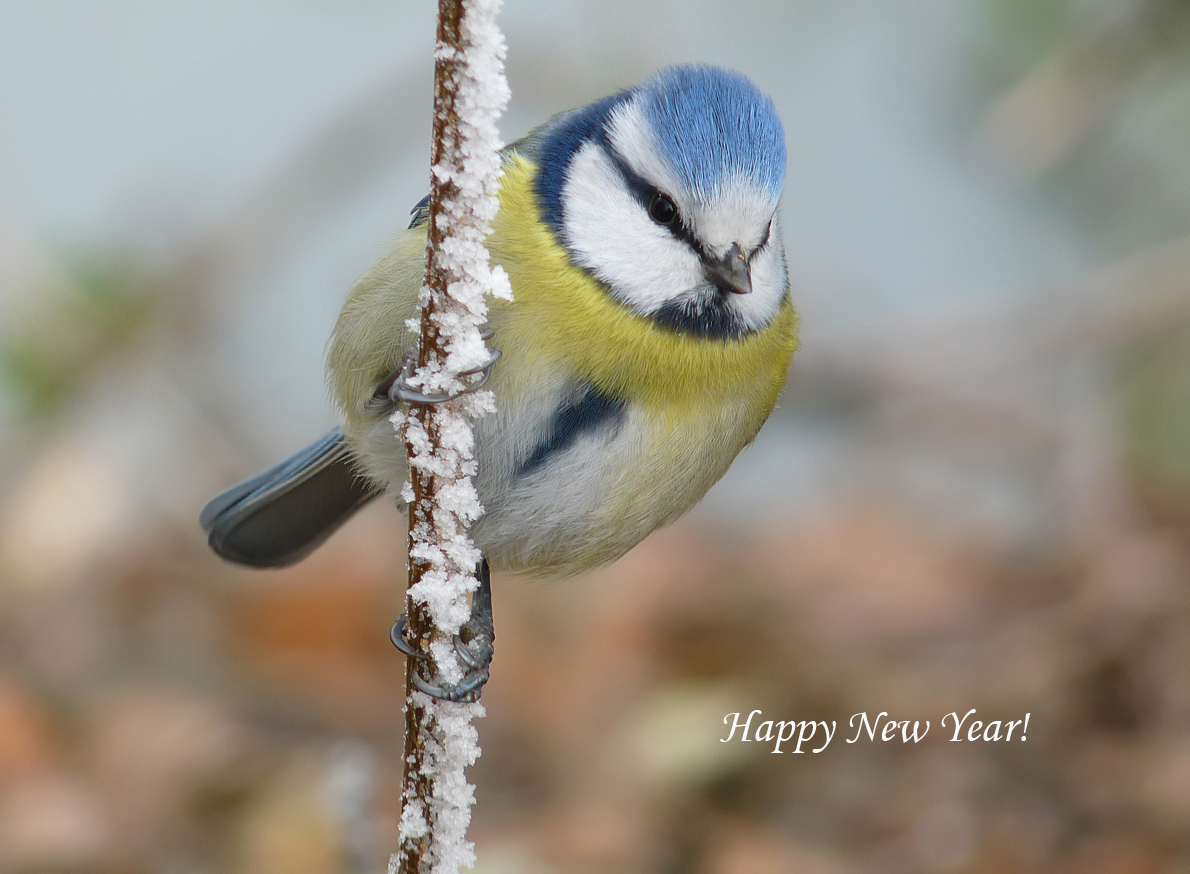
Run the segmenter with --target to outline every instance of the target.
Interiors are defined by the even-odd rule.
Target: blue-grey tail
[[[277,568],[293,564],[311,553],[357,510],[380,493],[380,489],[357,473],[353,456],[337,428],[292,457],[231,488],[211,500],[200,513],[200,524],[209,534],[208,542],[215,552],[231,562],[257,568]]]

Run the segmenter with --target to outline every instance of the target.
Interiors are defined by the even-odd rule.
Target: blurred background
[[[513,101],[502,128],[510,140],[553,113],[639,81],[664,63],[699,59],[739,68],[771,94],[785,122],[789,154],[784,223],[803,341],[775,417],[699,508],[610,567],[571,582],[495,579],[498,652],[485,703],[473,830],[481,873],[1190,872],[1190,3],[1183,0],[657,0],[508,0],[504,13]],[[333,423],[321,376],[325,342],[345,291],[401,226],[427,186],[433,4],[373,0],[17,2],[0,2],[0,872],[379,873],[396,837],[403,661],[386,639],[403,593],[403,521],[392,507],[372,506],[306,562],[283,572],[242,572],[209,554],[195,520],[207,497],[310,441]],[[838,720],[836,740],[819,756],[772,756],[766,744],[721,744],[724,714],[758,709],[769,719]],[[1031,718],[1021,742],[949,743],[937,720],[973,708],[981,720]],[[842,743],[858,711],[932,723],[922,743]]]

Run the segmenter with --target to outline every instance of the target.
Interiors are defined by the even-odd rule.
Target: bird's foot
[[[432,697],[452,702],[471,703],[478,700],[483,686],[490,678],[490,667],[494,652],[494,627],[488,564],[485,558],[476,571],[480,584],[472,598],[470,619],[462,625],[454,640],[454,648],[465,670],[463,678],[457,684],[437,685],[429,682],[420,675],[421,665],[428,663],[428,656],[413,645],[405,635],[407,624],[406,614],[402,614],[392,626],[389,637],[398,650],[419,663],[415,665],[413,681],[416,688]]]
[[[389,411],[399,404],[419,403],[432,405],[445,403],[481,389],[490,378],[492,366],[501,358],[501,349],[489,348],[490,356],[486,364],[458,373],[466,384],[462,389],[452,392],[427,394],[409,385],[416,359],[416,354],[407,355],[401,366],[377,387],[369,404],[376,412]],[[483,328],[480,336],[486,341],[492,337],[491,328]]]

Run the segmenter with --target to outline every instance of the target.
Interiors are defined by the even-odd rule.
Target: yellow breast
[[[541,373],[540,367],[559,368],[583,378],[605,392],[641,406],[683,417],[693,407],[702,408],[724,398],[742,401],[754,411],[756,429],[770,413],[785,382],[790,360],[797,344],[797,317],[787,296],[768,327],[739,339],[708,339],[663,328],[615,300],[594,278],[573,264],[540,217],[533,185],[535,165],[516,155],[506,163],[501,195],[501,206],[488,246],[494,260],[508,272],[514,292],[514,303],[493,302],[493,319],[498,321],[502,345],[519,350],[530,359],[528,373]],[[500,311],[515,307],[514,319]]]

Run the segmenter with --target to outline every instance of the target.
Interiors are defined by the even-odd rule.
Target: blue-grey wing
[[[258,568],[284,567],[302,559],[322,543],[359,508],[382,491],[356,472],[353,456],[337,428],[292,457],[231,488],[211,500],[200,513],[200,521],[213,551],[231,562]]]

